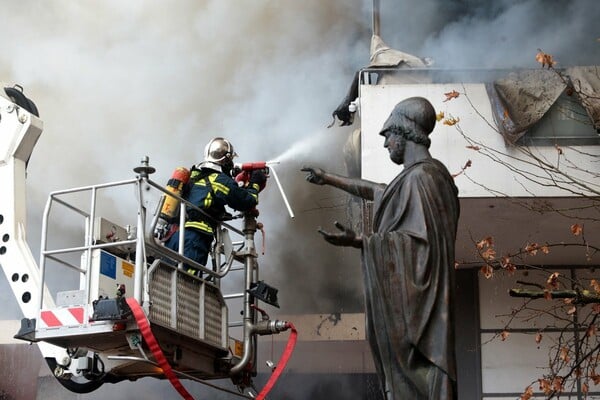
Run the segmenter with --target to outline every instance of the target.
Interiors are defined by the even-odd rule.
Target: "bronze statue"
[[[336,175],[314,167],[304,167],[309,182],[320,185],[331,185],[361,198],[374,201],[373,233],[358,234],[336,221],[339,234],[318,230],[326,241],[334,245],[361,248],[366,298],[367,334],[386,400],[453,400],[457,399],[456,384],[453,299],[454,295],[454,250],[459,211],[458,191],[450,174],[442,163],[431,157],[428,149],[430,144],[429,134],[433,131],[436,121],[434,108],[428,100],[420,97],[412,97],[397,104],[380,131],[391,160],[398,165],[404,165],[403,171],[388,185]]]

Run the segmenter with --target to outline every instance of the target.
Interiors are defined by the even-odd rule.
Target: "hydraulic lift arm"
[[[41,304],[40,297],[41,278],[39,269],[26,240],[26,164],[43,130],[43,123],[35,114],[37,110],[31,101],[27,100],[19,89],[1,84],[0,89],[0,184],[2,192],[0,200],[0,268],[4,273],[26,321],[37,318]],[[46,343],[39,343],[43,357],[53,357],[62,353],[62,349]],[[46,295],[44,306],[53,307],[51,295]],[[16,99],[14,95],[21,96]]]

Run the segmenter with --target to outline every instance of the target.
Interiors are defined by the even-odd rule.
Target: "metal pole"
[[[272,167],[271,166],[271,171],[282,196],[282,197],[287,208],[290,216],[292,218],[294,218],[294,214],[291,208],[287,198],[284,191],[277,174],[274,168]]]
[[[247,214],[244,217],[244,226],[243,230],[245,235],[244,262],[245,269],[243,323],[244,351],[240,362],[230,369],[230,375],[235,375],[241,372],[256,355],[256,345],[254,329],[256,325],[256,314],[253,307],[256,301],[250,293],[251,285],[255,276],[254,270],[256,254],[254,243],[254,236],[257,229],[257,225],[256,218]]]
[[[42,234],[40,250],[40,286],[39,309],[38,311],[44,308],[44,291],[45,283],[46,261],[45,252],[47,249],[47,240],[48,220],[52,202],[52,195],[48,200],[45,207],[42,220],[42,226],[41,230]],[[30,317],[29,315],[25,315],[25,317]]]
[[[373,8],[372,23],[373,35],[380,36],[380,0],[373,0]]]
[[[86,257],[85,274],[85,286],[87,301],[89,305],[94,299],[90,298],[91,284],[92,249],[93,241],[94,230],[96,211],[95,209],[97,200],[97,188],[93,187],[91,191],[91,195],[90,214],[86,219],[86,233],[85,244],[86,248],[85,253]]]
[[[137,194],[138,208],[136,238],[136,249],[134,273],[134,297],[140,305],[144,305],[143,298],[143,288],[146,265],[145,242],[145,207],[143,204],[143,190],[142,185],[148,182],[148,176],[156,171],[149,164],[149,157],[144,155],[139,166],[133,169],[138,176],[136,177],[137,185]]]
[[[143,280],[145,263],[144,244],[144,221],[145,217],[144,212],[144,208],[142,202],[142,184],[143,180],[139,179],[137,184],[138,194],[138,209],[136,235],[136,249],[134,273],[135,280],[134,283],[134,297],[138,302],[139,304],[143,304],[143,299],[142,295],[143,291]]]

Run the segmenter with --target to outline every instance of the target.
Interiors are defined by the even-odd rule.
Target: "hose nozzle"
[[[254,327],[254,332],[259,335],[266,335],[277,334],[281,332],[286,331],[290,326],[287,321],[277,320],[264,320],[257,323]]]

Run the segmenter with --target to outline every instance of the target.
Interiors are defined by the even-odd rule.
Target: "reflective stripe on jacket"
[[[205,211],[216,219],[218,219],[225,214],[225,206],[228,206],[237,211],[246,211],[251,209],[258,204],[258,189],[257,185],[252,185],[246,188],[239,187],[236,181],[226,174],[212,170],[203,169],[197,172],[205,177],[198,179],[197,174],[191,177],[193,184],[189,190],[188,200],[193,204]],[[193,228],[209,234],[213,234],[213,224],[207,217],[195,210],[188,208],[188,220],[185,225],[186,228]]]

